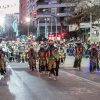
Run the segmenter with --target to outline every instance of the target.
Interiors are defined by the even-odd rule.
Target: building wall
[[[13,14],[6,14],[5,17],[5,21],[4,32],[7,37],[8,35],[8,39],[13,39],[13,37],[15,34],[13,32],[12,24],[15,18],[15,15]]]
[[[31,0],[27,0],[27,14],[30,18],[31,20],[31,24],[30,22],[31,26],[33,23],[33,28],[35,29],[34,33],[36,33],[36,29],[38,25],[37,26],[38,22],[38,18],[40,21],[40,25],[39,23],[42,34],[43,32],[44,34],[45,26],[45,19],[49,19],[47,18],[51,19],[48,21],[48,28],[50,34],[51,31],[51,21],[52,23],[52,32],[55,33],[56,31],[56,24],[57,26],[57,32],[61,32],[61,24],[59,20],[62,20],[64,24],[63,26],[67,28],[67,25],[64,21],[69,15],[70,12],[69,9],[70,6],[74,6],[70,4],[67,5],[63,4],[62,0],[33,0],[35,1]],[[37,13],[37,15],[35,19],[32,13],[32,12],[36,11]],[[60,17],[58,19],[54,16]],[[56,18],[57,20],[57,25],[56,22]],[[46,9],[45,10],[45,11],[42,10]]]
[[[19,13],[14,13],[14,16],[17,20],[19,24]]]
[[[19,11],[19,22],[24,22],[27,15],[27,0],[20,0],[20,3],[19,8],[20,6]]]

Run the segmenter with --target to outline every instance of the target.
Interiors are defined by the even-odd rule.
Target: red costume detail
[[[35,53],[34,50],[32,51],[28,51],[28,57],[32,56],[31,55],[32,52],[34,54]]]
[[[89,58],[92,59],[94,57],[98,57],[98,50],[96,49],[97,45],[96,44],[92,44],[92,48],[93,47],[89,52],[88,55],[89,53]]]
[[[40,50],[38,53],[37,59],[38,58],[45,58],[46,60],[47,56],[47,52],[43,51]]]
[[[80,51],[83,55],[84,49],[81,45],[81,47],[75,47],[74,54],[74,55],[78,55],[76,54]]]
[[[30,44],[30,47],[33,47],[33,44]]]

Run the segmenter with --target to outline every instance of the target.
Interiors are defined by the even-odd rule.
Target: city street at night
[[[85,57],[82,61],[82,71],[77,70],[72,68],[72,64],[74,60],[74,57],[67,57],[66,60],[65,65],[60,65],[59,76],[58,78],[55,82],[51,76],[50,80],[47,75],[43,74],[39,75],[38,70],[38,62],[37,65],[37,70],[33,71],[33,72],[29,70],[27,63],[13,63],[15,62],[9,63],[7,65],[7,74],[10,76],[4,77],[6,78],[0,76],[1,77],[0,86],[0,100],[87,100],[85,99],[92,100],[100,100],[100,72],[97,72],[93,74],[90,74],[88,70],[88,59],[85,59]]]
[[[100,100],[100,0],[0,0],[0,100]]]

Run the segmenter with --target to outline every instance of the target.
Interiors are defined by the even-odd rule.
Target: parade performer
[[[8,57],[10,62],[13,60],[13,52],[12,43],[10,41],[7,48]]]
[[[13,58],[15,62],[16,61],[17,53],[17,45],[15,41],[12,41],[13,54]]]
[[[4,41],[1,42],[2,46],[2,49],[5,53],[6,51],[6,42]]]
[[[19,45],[18,47],[20,58],[20,63],[27,61],[26,60],[26,59],[25,46],[25,41],[23,39],[22,41]]]
[[[54,45],[54,41],[52,40],[50,40],[49,42],[50,48],[49,46],[47,54],[48,60],[48,66],[49,74],[49,78],[51,78],[51,74],[55,75],[54,76],[54,80],[57,80],[58,73],[58,69],[59,63],[58,65],[57,59],[59,62],[59,57],[56,56],[60,54],[58,52],[57,54],[57,49]]]
[[[89,65],[90,69],[89,67],[91,73],[95,71],[97,69],[99,72],[99,66],[98,62],[99,64],[98,57],[98,51],[96,47],[96,44],[92,44],[92,47],[89,51],[89,55],[90,63],[90,67]]]
[[[36,70],[36,61],[37,57],[36,53],[33,48],[33,47],[32,43],[30,46],[30,50],[28,52],[27,59],[28,57],[28,62],[30,67],[30,71],[34,71],[35,68]]]
[[[81,69],[81,62],[84,51],[84,49],[80,40],[79,38],[76,43],[75,50],[74,51],[74,55],[75,57],[74,66],[72,67],[77,68],[78,67],[80,71]]]
[[[66,55],[65,52],[64,47],[60,46],[59,53],[61,63],[64,63]]]
[[[2,50],[2,46],[0,46],[0,67],[1,75],[7,76],[6,71],[6,62],[4,60],[5,56],[5,52]]]
[[[47,63],[46,56],[46,52],[44,48],[44,44],[41,44],[40,47],[40,49],[38,53],[38,57],[37,57],[39,60],[39,72],[41,75],[42,71],[46,71],[44,72],[47,73]]]

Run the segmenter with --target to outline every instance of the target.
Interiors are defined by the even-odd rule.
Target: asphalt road
[[[58,80],[56,81],[53,80],[53,78],[49,79],[47,75],[44,74],[40,75],[39,76],[38,69],[33,72],[30,71],[28,66],[27,63],[8,63],[7,70],[7,72],[9,76],[7,77],[0,76],[1,79],[0,84],[0,100],[100,100],[100,76],[99,74],[100,72],[95,72],[94,74],[90,74],[88,68],[88,59],[83,59],[82,64],[82,71],[78,71],[78,70],[72,68],[74,59],[73,57],[67,57],[64,65],[61,65],[60,67]],[[37,65],[38,67],[38,64]]]

